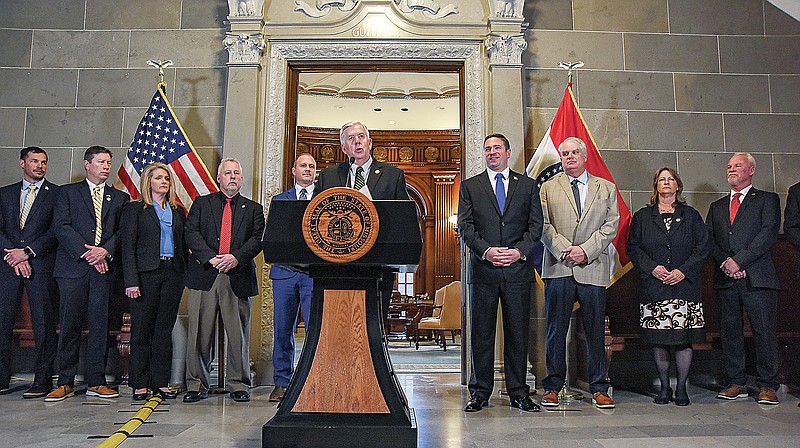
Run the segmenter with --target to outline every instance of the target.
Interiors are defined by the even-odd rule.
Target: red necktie
[[[741,204],[740,199],[742,194],[737,192],[733,196],[730,206],[730,223],[733,224],[734,220],[739,209]]]
[[[223,210],[218,255],[227,254],[230,252],[230,248],[232,229],[231,225],[232,223],[232,217],[231,198],[225,198],[226,203]]]

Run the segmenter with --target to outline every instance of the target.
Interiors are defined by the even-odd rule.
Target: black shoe
[[[538,412],[541,410],[540,406],[531,400],[529,396],[522,396],[524,397],[512,398],[510,401],[510,405],[512,408],[516,408],[526,412]]]
[[[165,391],[161,389],[156,389],[154,392],[154,396],[158,396],[159,397],[163,400],[170,399],[174,399],[177,397],[177,393],[170,390],[166,391]]]
[[[10,392],[10,384],[8,383],[0,383],[0,394],[5,394]]]
[[[34,383],[27,391],[23,393],[23,398],[28,399],[43,398],[52,391],[52,384],[36,384]]]
[[[183,402],[188,403],[193,403],[198,402],[208,397],[208,392],[190,391],[186,393],[183,399]]]
[[[672,399],[673,392],[672,388],[668,386],[667,388],[662,388],[658,394],[654,399],[653,402],[660,405],[668,404]]]
[[[230,393],[230,398],[234,400],[236,402],[249,402],[250,400],[250,394],[246,391],[235,391]]]
[[[477,412],[482,410],[483,408],[488,406],[488,400],[484,398],[473,396],[469,400],[464,409],[465,412]]]
[[[686,388],[682,388],[678,387],[675,391],[675,396],[674,401],[677,406],[687,406],[690,404],[690,400],[686,390]]]
[[[132,395],[132,400],[135,401],[146,401],[148,398],[148,391],[146,391],[142,393],[135,393],[135,391]]]

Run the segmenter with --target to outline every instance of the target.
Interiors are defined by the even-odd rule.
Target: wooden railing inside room
[[[416,131],[399,130],[395,131],[377,130],[369,131],[373,142],[373,156],[375,160],[392,165],[404,170],[410,198],[416,202],[424,243],[422,255],[414,286],[417,293],[427,292],[431,294],[437,289],[455,280],[460,280],[459,246],[457,236],[448,218],[457,212],[458,194],[461,178],[461,162],[463,151],[460,130]],[[295,154],[287,158],[286,189],[291,186],[291,164],[298,153],[309,153],[316,159],[318,171],[346,160],[339,141],[339,129],[298,127]]]

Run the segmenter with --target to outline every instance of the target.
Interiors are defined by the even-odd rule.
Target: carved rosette
[[[527,43],[523,37],[519,35],[495,35],[493,34],[488,36],[485,42],[485,46],[488,51],[491,66],[507,66],[522,67],[521,56],[527,47]]]
[[[380,162],[386,162],[388,158],[388,149],[385,147],[376,147],[374,148],[373,149],[372,154],[375,159]]]
[[[263,34],[259,33],[253,34],[238,34],[228,33],[226,38],[223,41],[224,48],[228,51],[229,57],[228,65],[258,65],[260,62],[260,56],[266,44]]]

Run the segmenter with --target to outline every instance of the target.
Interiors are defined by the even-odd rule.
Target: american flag
[[[179,122],[163,90],[166,84],[159,84],[147,110],[139,124],[123,164],[119,170],[117,179],[114,184],[119,189],[128,192],[133,199],[140,197],[139,189],[140,175],[145,166],[153,162],[159,162],[169,165],[175,174],[174,182],[177,199],[188,210],[196,196],[217,192],[218,188],[213,178],[196,152]]]

